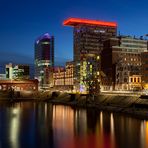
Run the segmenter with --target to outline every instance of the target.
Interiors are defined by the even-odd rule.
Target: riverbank
[[[122,94],[119,95],[115,94],[101,94],[94,98],[87,98],[87,96],[83,95],[79,95],[77,94],[74,99],[70,96],[65,94],[65,96],[63,96],[64,94],[63,95],[59,95],[59,96],[53,99],[49,99],[48,102],[55,104],[67,105],[78,108],[93,108],[99,110],[107,111],[112,112],[125,114],[138,118],[144,119],[148,119],[148,99],[142,99],[141,100],[140,95],[126,95],[126,96]]]
[[[43,93],[37,93],[33,95],[22,95],[19,97],[12,97],[14,98],[7,97],[5,94],[4,96],[0,98],[0,102],[8,102],[6,103],[12,102],[10,103],[17,102],[27,101],[40,102],[46,102],[54,104],[68,105],[77,108],[93,108],[99,110],[107,111],[112,112],[127,114],[131,116],[133,116],[137,118],[148,119],[148,99],[145,98],[143,99],[140,98],[140,95],[135,95],[113,94],[101,94],[93,98],[92,96],[89,96],[81,94],[72,94],[56,92],[52,93],[46,92]]]

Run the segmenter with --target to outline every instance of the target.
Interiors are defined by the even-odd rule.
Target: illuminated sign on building
[[[93,25],[106,26],[113,27],[117,27],[117,23],[113,22],[109,22],[94,20],[86,19],[74,18],[70,18],[66,20],[63,22],[63,25],[68,26],[75,26],[79,24],[84,24]]]

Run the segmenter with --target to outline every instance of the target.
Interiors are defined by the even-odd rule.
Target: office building
[[[73,86],[73,82],[74,78],[73,80],[74,76],[73,78],[74,65],[73,61],[69,61],[71,62],[66,62],[66,64],[65,71],[66,69],[65,74],[65,85],[66,85],[72,88]]]
[[[17,80],[26,80],[30,79],[29,66],[30,65],[26,65],[16,64],[14,65],[11,63],[7,64],[6,64],[5,68],[6,74],[6,79]]]
[[[53,81],[54,83],[53,84],[55,88],[58,86],[62,88],[64,88],[65,84],[65,67],[61,67],[63,66],[59,67],[55,67],[54,69],[53,76]]]
[[[115,37],[117,33],[117,24],[114,22],[108,22],[93,20],[82,19],[76,18],[69,18],[62,23],[66,26],[70,26],[74,27],[73,33],[74,39],[74,86],[76,90],[76,91],[87,92],[90,86],[91,85],[95,85],[90,82],[95,81],[99,83],[100,79],[99,72],[100,74],[100,54],[103,48],[103,41],[111,37]]]
[[[5,80],[6,78],[6,74],[0,74],[0,80]]]
[[[60,66],[62,67],[56,67],[55,66],[53,75],[54,87],[55,89],[62,90],[73,91],[73,79],[74,81],[73,72],[73,61],[69,61],[71,62],[66,62],[66,66],[64,67]]]
[[[147,52],[143,52],[141,55],[142,68],[141,72],[142,72],[141,76],[142,75],[141,79],[142,83],[142,88],[146,90],[148,90],[148,50]]]
[[[53,75],[54,59],[54,37],[49,35],[50,34],[46,33],[38,38],[35,42],[35,79],[38,79],[40,88],[48,88],[53,86]]]
[[[101,69],[104,75],[101,80],[102,84],[102,90],[137,90],[142,89],[141,84],[141,53],[147,51],[147,41],[142,39],[130,37],[131,36],[119,36],[119,37],[107,39],[104,43],[104,48],[101,54],[101,58],[102,60],[101,65]]]

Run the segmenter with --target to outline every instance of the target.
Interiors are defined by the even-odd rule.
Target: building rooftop
[[[127,35],[129,36],[123,35],[118,35],[120,36],[109,38],[112,40],[116,40],[120,39],[125,40],[135,40],[143,42],[147,42],[148,41],[145,37],[144,39],[143,36],[139,37],[131,36]]]
[[[113,27],[117,27],[117,23],[115,22],[108,22],[96,20],[85,19],[75,18],[70,18],[66,19],[63,23],[63,25],[68,26],[75,26],[79,24],[93,25],[104,26]]]
[[[51,39],[51,35],[50,37],[49,33],[46,33],[42,35],[36,39],[36,43],[38,44],[40,40],[47,39]]]
[[[54,67],[54,72],[65,71],[65,67],[63,66],[58,66]]]

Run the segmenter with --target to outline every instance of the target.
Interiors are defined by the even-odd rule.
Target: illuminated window
[[[48,42],[42,42],[43,45],[47,45],[51,43]]]
[[[101,59],[100,58],[100,56],[97,56],[97,60]]]

